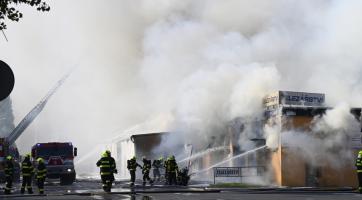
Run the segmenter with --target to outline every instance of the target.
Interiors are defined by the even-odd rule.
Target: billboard
[[[265,97],[263,102],[265,107],[269,107],[277,105],[291,105],[310,106],[323,106],[325,102],[325,94],[319,93],[296,92],[291,91],[279,91],[271,94]]]

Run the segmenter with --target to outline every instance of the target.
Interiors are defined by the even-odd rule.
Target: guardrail
[[[242,166],[240,167],[217,167],[213,168],[214,174],[214,185],[216,182],[216,178],[219,177],[244,177],[261,176],[264,174],[265,170],[265,166]]]

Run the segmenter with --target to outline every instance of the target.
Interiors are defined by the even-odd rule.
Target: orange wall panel
[[[280,186],[282,185],[282,181],[281,164],[281,153],[280,148],[279,148],[274,151],[272,151],[270,152],[271,166],[269,167],[269,171],[271,171],[271,178],[274,183],[275,184]]]
[[[282,148],[281,154],[282,160],[281,159],[282,179],[282,186],[290,186],[294,187],[299,186],[305,186],[306,184],[305,182],[306,178],[305,169],[305,163],[303,159],[300,159],[302,155],[298,155],[298,151],[296,149],[290,148]]]

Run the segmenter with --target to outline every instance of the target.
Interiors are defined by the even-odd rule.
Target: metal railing
[[[265,170],[265,166],[242,166],[240,167],[215,167],[213,168],[214,174],[214,185],[216,182],[216,178],[219,177],[246,177],[261,176],[264,174]]]

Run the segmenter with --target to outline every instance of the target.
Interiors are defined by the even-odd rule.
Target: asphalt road
[[[111,193],[106,193],[101,190],[99,181],[79,181],[70,186],[61,186],[56,182],[46,184],[46,195],[40,196],[36,194],[34,195],[21,195],[18,189],[20,185],[16,185],[12,195],[6,196],[0,191],[0,199],[30,199],[48,199],[53,200],[73,199],[77,200],[90,199],[103,199],[107,200],[118,199],[141,200],[241,200],[258,200],[256,199],[265,200],[318,200],[348,200],[361,199],[362,195],[349,191],[311,191],[289,190],[278,191],[272,190],[234,190],[230,191],[222,190],[205,191],[204,188],[200,188],[192,187],[188,188],[182,187],[166,187],[159,185],[144,188],[140,186],[136,187],[132,192],[126,183],[117,183]],[[37,189],[35,186],[34,188],[35,194]]]
[[[296,194],[291,193],[285,194],[286,193],[274,194],[266,194],[260,193],[252,194],[232,192],[221,192],[216,194],[210,193],[195,193],[189,194],[191,193],[175,194],[152,194],[146,195],[155,200],[168,200],[172,199],[177,200],[219,200],[315,200],[319,199],[324,200],[354,200],[361,199],[362,195],[356,194],[347,193],[343,194],[339,193],[317,194],[304,194],[294,193]],[[143,198],[138,198],[141,199]]]

